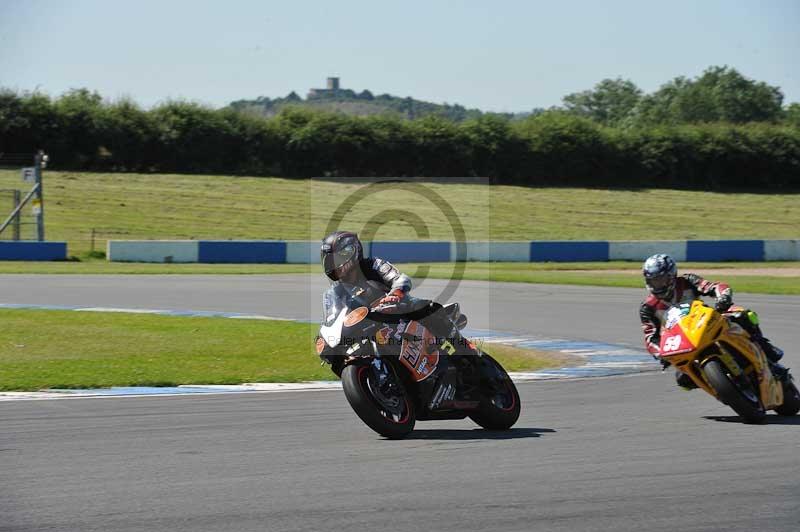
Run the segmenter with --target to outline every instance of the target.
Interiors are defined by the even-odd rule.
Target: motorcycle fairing
[[[341,342],[342,336],[342,329],[348,312],[348,308],[342,308],[336,317],[330,325],[324,325],[320,327],[320,337],[332,348],[336,347]]]
[[[752,342],[748,333],[739,325],[726,319],[712,308],[706,306],[700,301],[694,301],[691,306],[683,305],[671,315],[673,319],[671,328],[665,331],[662,335],[660,356],[665,358],[680,370],[689,375],[697,385],[715,397],[716,393],[706,381],[701,369],[712,356],[720,360],[735,377],[744,371],[737,361],[740,356],[746,367],[751,367],[756,373],[760,398],[766,409],[771,409],[783,403],[783,388],[772,375],[764,352],[756,343]],[[664,347],[670,347],[679,341],[672,340],[670,346],[664,345],[669,337],[681,339],[679,345],[670,351]],[[691,344],[692,348],[684,348]]]
[[[431,376],[438,366],[440,357],[436,338],[423,326],[415,321],[411,321],[405,328],[401,348],[400,361],[410,372],[415,381],[420,382]]]
[[[686,335],[680,324],[677,324],[662,333],[660,345],[660,357],[668,357],[685,353],[695,350],[696,346]]]

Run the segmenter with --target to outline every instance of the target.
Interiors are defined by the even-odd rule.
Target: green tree
[[[593,89],[567,95],[562,100],[567,110],[572,114],[588,118],[605,125],[615,126],[621,123],[638,104],[642,96],[642,92],[631,80],[615,79],[605,79],[595,85]]]
[[[678,77],[664,85],[656,92],[643,98],[635,113],[635,122],[642,124],[670,124],[712,122],[721,121],[735,123],[741,123],[761,121],[768,122],[775,122],[781,119],[783,95],[780,88],[746,78],[733,68],[713,66],[705,70],[702,75],[694,79]]]
[[[98,93],[84,88],[69,91],[56,100],[54,107],[58,121],[60,134],[57,142],[50,149],[65,161],[74,164],[79,167],[95,167],[99,160],[105,157],[107,153],[103,145],[102,130],[102,123],[103,105],[102,98]]]
[[[785,111],[784,116],[784,121],[790,125],[796,127],[800,127],[800,103],[793,103],[788,105]]]

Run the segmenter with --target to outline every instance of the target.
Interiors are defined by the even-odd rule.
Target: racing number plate
[[[670,356],[689,352],[695,349],[694,345],[687,337],[678,323],[663,334],[660,345],[660,356]]]
[[[439,354],[436,340],[433,336],[424,326],[412,321],[408,325],[405,331],[406,335],[402,342],[400,360],[410,371],[414,379],[418,382],[423,380],[430,376],[435,370],[438,365],[439,359]]]

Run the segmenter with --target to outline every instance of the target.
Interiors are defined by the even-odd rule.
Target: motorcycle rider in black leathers
[[[345,231],[337,231],[323,238],[320,252],[321,262],[326,275],[333,283],[323,296],[323,306],[327,309],[329,300],[334,298],[338,283],[342,282],[364,288],[368,281],[378,282],[387,293],[381,298],[371,303],[377,305],[396,304],[407,298],[412,286],[411,279],[386,260],[380,258],[363,256],[363,247],[356,233]],[[449,314],[440,304],[431,301],[415,300],[421,303],[415,318],[438,337],[450,337],[457,332]]]
[[[338,231],[329,235],[323,240],[320,253],[322,265],[326,275],[334,284],[322,297],[331,297],[336,283],[345,282],[355,285],[360,285],[367,281],[376,281],[385,287],[386,293],[379,303],[396,303],[404,299],[412,287],[411,279],[400,271],[389,262],[379,258],[363,258],[363,246],[355,233],[344,231]]]
[[[701,296],[712,296],[716,298],[715,310],[726,313],[732,306],[732,289],[725,283],[710,281],[691,273],[677,276],[677,263],[669,256],[664,254],[657,254],[648,258],[643,265],[643,274],[649,295],[641,304],[639,312],[647,350],[655,359],[660,351],[660,327],[664,314],[671,304],[690,303]],[[728,314],[729,318],[744,328],[763,350],[770,364],[773,374],[780,379],[787,375],[787,370],[777,362],[783,357],[783,352],[762,335],[757,316],[753,311],[743,309],[736,312]],[[679,386],[687,390],[697,388],[690,377],[681,371],[676,371],[676,380]]]

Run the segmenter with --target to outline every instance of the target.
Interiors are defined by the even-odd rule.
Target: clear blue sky
[[[710,65],[730,65],[749,77],[782,87],[787,101],[800,101],[800,0],[700,0],[642,1],[434,1],[298,1],[238,0],[216,1],[141,0],[124,2],[115,0],[0,0],[0,86],[22,91],[37,89],[55,96],[73,87],[88,87],[111,99],[128,96],[147,107],[169,98],[183,98],[222,107],[234,99],[283,96],[293,90],[304,96],[308,88],[324,86],[326,75],[340,75],[343,87],[499,111],[522,111],[559,104],[564,94],[590,88],[603,77],[628,77],[648,92],[677,75],[696,76]]]

